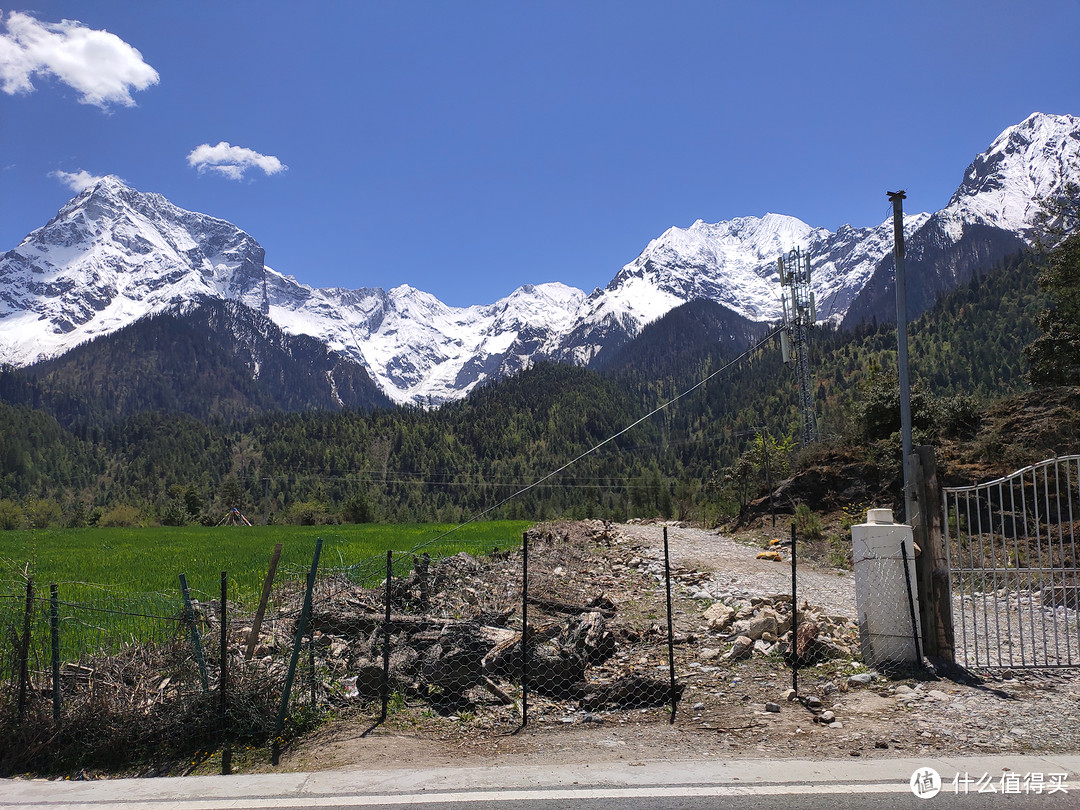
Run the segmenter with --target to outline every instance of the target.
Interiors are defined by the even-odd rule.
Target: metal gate
[[[1080,667],[1080,589],[1077,550],[1077,522],[1080,518],[1080,456],[1072,455],[1043,461],[996,480],[974,486],[944,488],[944,541],[950,586],[957,663],[970,668]]]

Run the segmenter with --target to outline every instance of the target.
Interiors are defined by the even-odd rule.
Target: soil
[[[855,654],[829,658],[798,672],[798,699],[787,700],[794,672],[781,652],[758,652],[743,660],[725,660],[724,653],[732,644],[730,628],[713,631],[703,613],[716,602],[753,609],[752,600],[790,592],[790,565],[756,558],[769,537],[760,533],[738,539],[703,529],[668,524],[667,531],[672,569],[676,673],[683,692],[672,724],[670,706],[582,711],[577,702],[530,697],[528,724],[523,727],[514,706],[504,705],[483,690],[474,690],[469,705],[440,713],[412,700],[393,704],[386,722],[376,724],[371,706],[344,707],[318,729],[283,749],[279,770],[312,770],[365,767],[513,766],[534,758],[556,769],[561,764],[752,757],[826,759],[841,756],[868,757],[1080,751],[1080,669],[971,672],[951,680],[923,672],[889,676],[868,672],[857,658],[857,640],[837,638],[838,648]],[[549,534],[560,539],[531,553],[529,565],[540,581],[561,581],[560,594],[601,590],[618,606],[621,620],[639,622],[654,619],[664,544],[663,524],[603,526],[585,522],[560,525]],[[799,603],[819,606],[836,628],[854,617],[854,580],[849,570],[799,563]],[[666,677],[666,644],[625,650],[589,677],[614,677],[633,669]],[[235,752],[234,770],[271,770],[263,752]]]

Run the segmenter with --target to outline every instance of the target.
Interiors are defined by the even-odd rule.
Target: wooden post
[[[920,614],[923,650],[928,657],[942,659],[949,663],[955,663],[955,643],[952,619],[950,585],[942,541],[943,519],[941,493],[937,476],[936,463],[933,447],[924,445],[914,449],[915,463],[915,492],[918,503],[918,517],[913,526],[914,537],[921,550],[915,560],[916,577],[920,596]]]
[[[278,542],[273,550],[269,567],[264,583],[260,601],[253,622],[245,655],[246,661],[251,659],[261,631],[261,626],[272,588],[283,545]]]

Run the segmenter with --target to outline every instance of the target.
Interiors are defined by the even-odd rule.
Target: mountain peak
[[[1004,130],[984,153],[980,154],[967,168],[962,182],[947,206],[954,217],[1027,234],[1034,228],[1040,201],[1059,193],[1064,183],[1077,180],[1080,172],[1080,117],[1034,113],[1021,122]]]

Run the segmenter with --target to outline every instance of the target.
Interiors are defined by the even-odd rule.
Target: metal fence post
[[[906,544],[902,538],[900,545],[910,617],[917,666],[921,666],[922,656],[914,596],[911,581],[911,572]]]
[[[297,627],[289,665],[286,675],[282,698],[275,727],[275,733],[272,745],[272,762],[275,766],[279,764],[281,736],[284,728],[292,686],[305,633],[312,608],[313,592],[323,541],[321,537],[316,540],[312,564],[307,579],[307,584],[303,606]]]
[[[671,584],[668,533],[668,526],[663,528],[664,550],[664,567],[666,594],[667,633],[668,661],[669,665],[671,710],[669,724],[674,724],[675,720],[677,705],[676,680],[675,676],[672,607]]]
[[[25,716],[29,678],[29,654],[31,631],[31,623],[33,604],[33,577],[29,575],[27,579],[25,608],[23,630],[20,646],[19,657],[19,675],[17,713],[18,724],[21,725]]]
[[[50,617],[52,678],[53,716],[54,721],[59,721],[61,714],[60,656],[58,584],[50,584]]]
[[[792,688],[797,698],[798,695],[798,670],[799,666],[798,643],[798,614],[797,591],[797,542],[796,525],[793,521],[791,525],[791,570],[792,612],[791,643],[792,669]]]
[[[223,742],[222,757],[222,775],[228,775],[231,770],[231,749],[227,741],[227,710],[228,662],[227,573],[222,570],[220,584],[221,591],[220,600],[220,654],[219,673],[221,737]]]
[[[522,626],[521,650],[522,727],[527,726],[528,716],[528,664],[529,660],[528,645],[528,532],[522,534],[523,543],[522,566]]]
[[[391,629],[392,585],[392,565],[393,551],[388,548],[386,567],[386,585],[385,602],[382,682],[380,683],[382,704],[379,722],[385,721],[388,715]]]
[[[199,669],[202,687],[204,693],[209,691],[209,680],[199,632],[198,630],[189,589],[185,573],[180,573],[179,578],[184,604],[184,621],[188,625],[191,642],[196,661]]]

